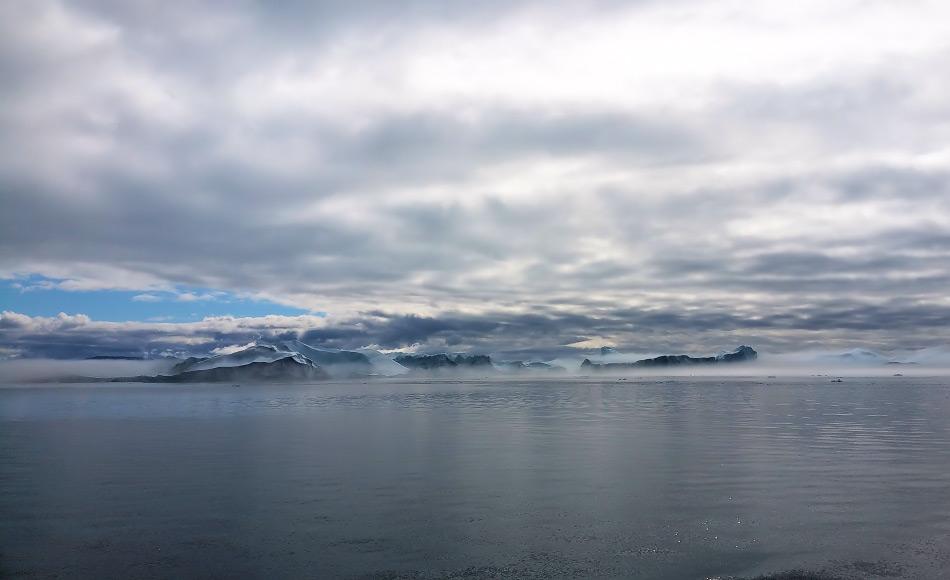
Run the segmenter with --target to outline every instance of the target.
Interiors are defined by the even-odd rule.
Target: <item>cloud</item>
[[[215,348],[209,351],[211,355],[222,355],[231,354],[251,347],[255,345],[254,341],[248,343],[242,344],[236,344],[218,347]]]
[[[163,299],[159,296],[152,294],[138,294],[131,298],[132,301],[141,302],[150,302],[152,303],[157,302],[161,302]]]
[[[265,336],[295,335],[325,325],[325,318],[318,316],[270,316],[241,318],[228,316],[208,317],[196,322],[177,323],[153,321],[117,322],[93,320],[84,315],[67,315],[62,313],[54,317],[32,317],[4,310],[0,315],[0,347],[17,349],[26,357],[77,358],[99,355],[141,355],[145,353],[207,353],[216,348]]]
[[[214,292],[176,292],[176,288],[214,289],[330,314],[328,323],[287,328],[335,344],[501,349],[558,348],[597,337],[644,348],[714,350],[745,335],[782,350],[820,343],[923,347],[942,338],[934,322],[944,321],[950,257],[950,79],[950,14],[946,3],[689,1],[661,2],[315,2],[277,9],[250,1],[223,12],[204,2],[164,5],[43,0],[5,3],[0,10],[0,98],[0,276],[32,274],[58,280],[58,289],[91,291],[118,289],[180,301],[215,300]],[[123,340],[170,345],[172,336],[209,350],[248,340],[257,328],[215,333],[194,328],[108,327],[89,320],[89,345],[120,349]],[[31,353],[58,331],[53,320],[31,342]],[[79,334],[69,334],[52,354],[75,352]]]
[[[180,302],[185,302],[208,301],[217,299],[217,295],[210,293],[205,293],[199,294],[191,292],[183,292],[176,295],[175,299]]]
[[[732,348],[740,344],[752,344],[764,353],[835,349],[844,350],[857,346],[885,352],[905,352],[923,348],[935,348],[950,344],[950,305],[935,307],[898,299],[876,304],[841,299],[793,308],[777,308],[749,313],[739,307],[724,305],[696,307],[683,311],[660,307],[645,309],[599,309],[580,314],[541,308],[536,313],[492,312],[475,313],[447,312],[434,317],[371,311],[343,319],[329,319],[321,316],[209,317],[193,322],[103,322],[80,316],[32,317],[5,310],[0,316],[0,347],[27,358],[81,358],[97,355],[205,355],[227,352],[258,339],[296,338],[315,345],[342,349],[374,348],[423,352],[467,351],[493,354],[502,358],[551,358],[574,355],[580,350],[612,345],[623,351],[648,354],[712,352]],[[901,336],[916,336],[914,341],[904,341]]]

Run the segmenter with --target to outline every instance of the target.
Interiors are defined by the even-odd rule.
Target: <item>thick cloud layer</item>
[[[89,351],[217,346],[261,332],[291,332],[328,345],[557,351],[571,344],[611,343],[640,350],[713,350],[746,341],[780,351],[822,346],[923,347],[947,341],[950,276],[950,7],[944,2],[692,2],[420,2],[196,3],[59,2],[3,2],[0,22],[0,276],[39,275],[60,281],[64,289],[153,291],[184,285],[252,295],[330,315],[275,322],[214,319],[179,325],[95,323],[76,314],[48,321],[5,313],[0,326],[0,349],[33,355],[60,356]]]

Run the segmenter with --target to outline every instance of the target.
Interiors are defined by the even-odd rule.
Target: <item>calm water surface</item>
[[[833,385],[826,379],[711,379],[575,380],[360,383],[280,386],[160,385],[9,386],[0,388],[0,577],[77,578],[292,577],[325,578],[749,578],[804,569],[806,578],[950,578],[950,388],[945,379],[851,379]]]

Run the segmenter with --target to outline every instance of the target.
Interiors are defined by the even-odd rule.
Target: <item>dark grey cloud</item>
[[[820,303],[746,313],[736,308],[712,308],[702,311],[619,309],[586,314],[553,312],[545,309],[526,314],[495,312],[476,314],[448,312],[435,316],[404,315],[377,311],[338,321],[322,322],[313,317],[212,318],[192,323],[104,323],[81,317],[33,318],[6,312],[0,318],[0,350],[23,357],[56,358],[80,358],[96,355],[198,356],[260,338],[295,338],[324,347],[354,349],[369,346],[386,350],[412,349],[422,352],[464,351],[489,353],[498,358],[552,358],[584,355],[609,342],[625,351],[638,353],[705,352],[752,342],[765,353],[819,348],[840,349],[861,346],[892,353],[945,345],[950,338],[950,307],[920,304],[900,298],[877,304],[845,299],[830,299]],[[895,341],[896,336],[914,337],[906,342]]]

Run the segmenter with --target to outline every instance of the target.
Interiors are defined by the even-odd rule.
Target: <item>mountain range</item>
[[[531,361],[493,361],[489,355],[449,353],[423,354],[398,353],[393,357],[372,349],[342,350],[316,347],[297,340],[282,340],[271,342],[261,341],[238,350],[209,357],[191,357],[178,361],[159,374],[94,380],[165,383],[202,382],[299,382],[370,377],[392,377],[404,375],[432,375],[439,376],[476,375],[481,376],[499,373],[566,372],[566,367],[551,362]],[[756,359],[757,353],[751,347],[743,346],[732,352],[710,357],[691,357],[687,355],[668,355],[627,363],[605,362],[594,363],[587,359],[579,367],[581,371],[623,370],[632,368],[661,367],[702,364],[724,364],[748,362]],[[615,355],[617,351],[604,349],[602,355]],[[87,377],[74,377],[70,380],[91,380]]]

